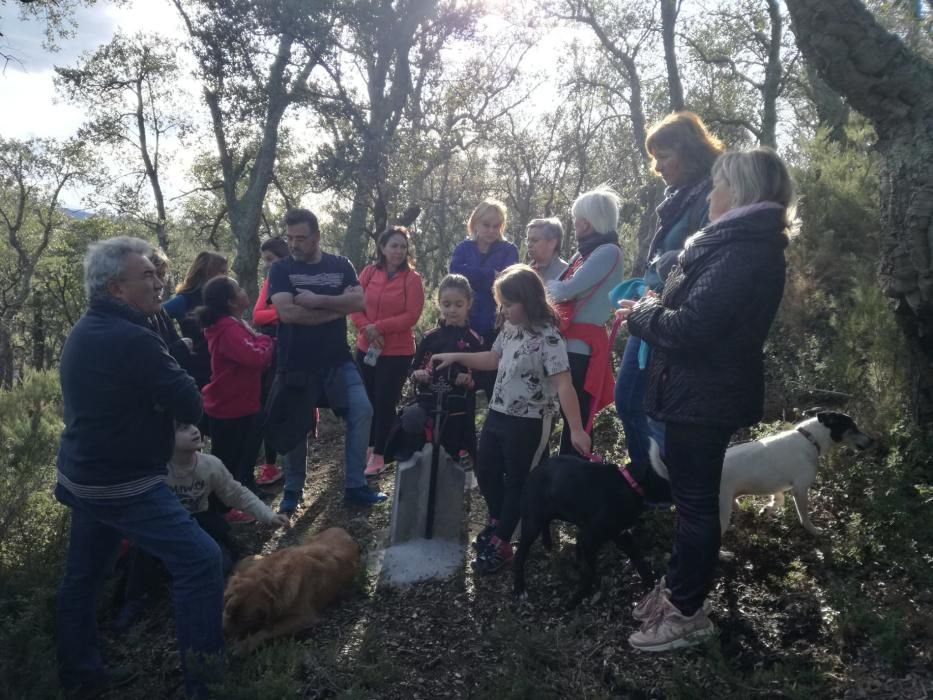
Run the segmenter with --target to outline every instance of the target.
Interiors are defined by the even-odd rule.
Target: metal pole
[[[434,420],[432,436],[432,451],[425,532],[425,539],[432,540],[434,527],[436,494],[440,449],[440,438],[442,429],[443,407],[445,396],[450,388],[445,378],[441,377],[434,383],[435,403]]]

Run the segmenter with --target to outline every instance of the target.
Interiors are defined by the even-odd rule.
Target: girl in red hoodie
[[[377,242],[377,261],[362,270],[358,278],[365,294],[365,311],[351,314],[351,318],[358,331],[358,360],[364,382],[373,410],[366,475],[375,476],[385,470],[384,450],[389,431],[395,419],[397,406],[415,353],[413,328],[419,319],[424,305],[424,294],[421,276],[413,269],[414,261],[410,256],[408,230],[394,225],[382,233]]]
[[[255,334],[240,318],[250,304],[246,294],[230,277],[216,277],[206,284],[203,291],[203,306],[197,311],[211,355],[212,381],[202,389],[204,411],[211,424],[212,453],[222,461],[235,479],[251,490],[255,490],[253,471],[261,440],[261,404],[260,399],[262,375],[272,362],[275,342],[273,337]],[[232,509],[226,517],[232,522],[242,522],[253,518],[247,514]]]

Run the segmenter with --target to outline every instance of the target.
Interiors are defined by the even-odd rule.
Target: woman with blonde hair
[[[646,149],[651,157],[654,172],[664,180],[666,187],[664,199],[657,208],[658,226],[650,244],[644,280],[648,288],[659,293],[687,238],[709,222],[707,197],[712,188],[710,171],[716,159],[723,151],[723,144],[708,131],[701,119],[692,112],[683,111],[670,114],[652,126],[646,140]],[[626,344],[616,381],[614,397],[618,415],[622,423],[630,460],[634,463],[647,465],[649,437],[653,437],[663,448],[664,441],[663,425],[651,421],[643,409],[643,402],[647,372],[644,363],[645,355],[640,338],[630,337]]]
[[[473,289],[474,297],[469,316],[470,327],[482,336],[486,349],[490,349],[498,333],[496,326],[496,305],[493,295],[493,284],[498,274],[511,265],[518,263],[519,255],[517,247],[503,238],[507,220],[506,205],[497,199],[486,199],[474,208],[467,222],[468,238],[457,245],[452,254],[448,272],[465,276]],[[483,389],[489,399],[495,379],[494,372],[481,372],[473,376],[478,388]]]
[[[763,417],[763,346],[783,295],[788,224],[794,191],[786,166],[771,149],[760,148],[747,152],[722,154],[712,169],[713,188],[709,196],[709,225],[688,240],[660,296],[620,302],[619,316],[626,320],[630,333],[648,343],[652,349],[645,403],[649,415],[665,424],[666,452],[664,456],[677,515],[673,552],[665,575],[654,590],[634,608],[634,615],[644,626],[628,639],[633,647],[646,651],[661,651],[689,646],[716,632],[704,608],[711,587],[720,544],[719,494],[724,455],[731,436],[738,428],[755,424]]]

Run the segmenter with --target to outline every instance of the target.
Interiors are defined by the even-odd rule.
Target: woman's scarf
[[[580,256],[585,258],[598,247],[605,244],[612,244],[618,246],[619,242],[618,234],[614,230],[607,233],[594,233],[578,241],[578,252]]]

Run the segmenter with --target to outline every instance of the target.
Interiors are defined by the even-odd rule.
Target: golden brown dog
[[[310,537],[304,545],[285,548],[267,556],[250,557],[239,564],[225,589],[223,625],[225,633],[237,641],[238,648],[247,652],[269,639],[298,632],[314,624],[325,607],[350,589],[359,567],[360,559],[359,547],[345,530],[334,526]]]

